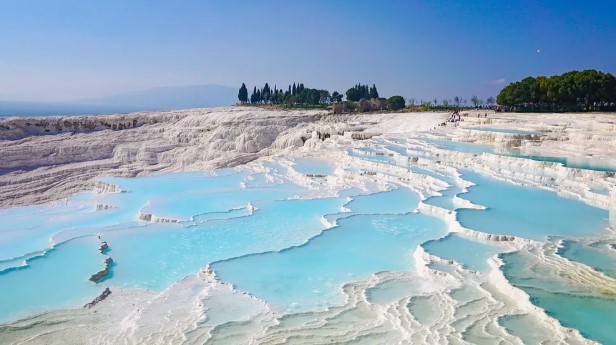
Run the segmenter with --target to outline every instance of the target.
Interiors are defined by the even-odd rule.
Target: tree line
[[[254,87],[250,97],[248,95],[248,90],[244,82],[238,91],[238,99],[243,104],[247,103],[254,104],[277,104],[300,105],[321,105],[341,102],[343,95],[335,91],[331,93],[327,90],[305,87],[303,83],[294,83],[288,86],[287,90],[278,89],[276,85],[272,89],[267,82],[262,88]]]
[[[380,98],[376,85],[372,83],[372,86],[358,84],[348,89],[344,95],[335,91],[331,93],[327,90],[305,87],[303,83],[294,83],[288,86],[288,90],[278,89],[276,84],[272,90],[267,82],[262,88],[254,87],[250,97],[248,95],[248,89],[243,82],[238,93],[238,99],[243,104],[283,104],[287,106],[318,107],[322,107],[343,102],[343,98],[346,94],[346,109],[353,109],[357,108],[356,102],[363,100],[376,100],[375,103],[370,103],[374,109],[382,110],[385,107],[390,110],[399,110],[405,107],[405,101],[403,97],[399,96],[393,96],[388,99]],[[365,108],[367,103],[362,103]]]
[[[345,94],[346,94],[347,100],[356,102],[363,98],[366,99],[379,99],[379,94],[375,84],[371,87],[364,85],[358,84],[348,89]]]
[[[367,85],[358,84],[348,89],[344,95],[335,90],[331,94],[328,90],[305,87],[303,83],[294,83],[288,86],[287,90],[279,89],[276,86],[272,89],[267,82],[262,88],[253,87],[252,93],[248,96],[248,89],[243,82],[238,93],[238,99],[243,104],[247,103],[254,104],[276,104],[299,105],[324,105],[342,102],[345,94],[348,100],[356,102],[363,98],[368,99],[375,99],[380,97],[375,83],[370,87]]]
[[[616,110],[616,79],[611,73],[605,73],[594,70],[586,70],[582,71],[572,71],[549,77],[542,76],[536,77],[528,77],[508,85],[497,95],[497,103],[501,105],[512,106],[524,111],[611,111]]]

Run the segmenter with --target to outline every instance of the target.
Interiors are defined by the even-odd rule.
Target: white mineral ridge
[[[368,161],[347,155],[345,150],[369,147],[375,143],[367,138],[414,140],[417,136],[438,135],[457,140],[519,147],[530,155],[590,157],[613,161],[616,156],[616,116],[609,114],[492,114],[479,119],[474,111],[459,124],[440,126],[449,116],[445,113],[406,113],[331,115],[321,111],[287,111],[242,107],[82,117],[23,117],[0,119],[0,149],[4,159],[0,163],[0,207],[45,202],[83,190],[93,190],[98,193],[121,192],[117,186],[95,180],[101,176],[138,176],[162,172],[198,170],[237,165],[259,158],[274,160],[289,168],[288,179],[315,190],[314,195],[329,196],[348,186],[370,191],[383,190],[394,184],[410,188],[424,199],[448,187],[444,181],[384,163]],[[0,338],[9,343],[45,344],[50,342],[112,344],[166,343],[309,344],[363,342],[389,344],[423,343],[436,344],[463,344],[472,339],[512,344],[524,343],[497,323],[501,316],[523,314],[533,321],[529,332],[541,335],[543,343],[593,344],[578,332],[564,327],[530,302],[528,295],[510,284],[499,269],[500,259],[492,257],[487,275],[465,269],[459,263],[438,258],[418,247],[414,254],[416,270],[408,272],[377,272],[371,279],[342,285],[346,304],[315,312],[279,315],[264,302],[219,281],[207,266],[160,292],[115,288],[107,299],[91,309],[54,310],[0,327]],[[455,175],[458,186],[471,186],[453,168],[469,168],[511,182],[545,188],[608,210],[616,208],[615,174],[562,167],[558,164],[484,153],[480,155],[430,148],[431,153],[439,154],[439,161],[419,158],[413,161],[418,166]],[[493,241],[505,251],[527,250],[537,262],[554,267],[573,284],[596,287],[615,286],[615,280],[557,256],[553,245],[506,235],[495,236],[463,227],[455,218],[455,212],[421,202],[416,212],[433,215],[446,222],[451,233]],[[288,160],[296,156],[317,157],[337,166],[333,175],[316,180],[294,170]],[[460,127],[491,127],[545,131],[539,140],[528,140],[509,134],[469,131]],[[388,282],[400,285],[401,295],[389,302],[372,303],[366,292]],[[408,306],[419,301],[435,312],[432,320],[421,322]],[[485,205],[472,204],[461,194],[455,201],[459,206],[482,209]],[[462,289],[468,300],[454,300],[450,294],[453,289]],[[590,185],[609,190],[607,195],[592,192]],[[409,158],[393,152],[389,156],[399,162]],[[325,226],[336,226],[324,216]],[[438,264],[442,269],[431,269],[430,264]],[[354,168],[357,174],[343,169]]]
[[[40,203],[69,196],[77,191],[93,189],[97,177],[106,176],[134,177],[163,172],[192,171],[237,165],[290,148],[302,147],[315,130],[336,135],[349,131],[361,132],[372,127],[378,132],[388,128],[429,129],[442,120],[441,114],[413,114],[412,118],[405,114],[351,115],[328,115],[323,111],[301,110],[284,111],[245,107],[220,108],[138,113],[115,115],[81,116],[12,117],[0,119],[0,150],[3,158],[0,162],[0,207]]]

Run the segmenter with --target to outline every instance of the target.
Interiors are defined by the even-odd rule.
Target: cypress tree
[[[370,97],[371,99],[375,99],[379,98],[379,95],[376,87],[374,83],[372,87],[370,90]]]
[[[268,103],[269,98],[270,94],[270,88],[267,82],[264,86],[261,93],[262,99],[264,103]]]
[[[256,86],[255,86],[251,95],[250,100],[252,104],[255,104],[257,102],[257,98],[256,94],[257,94]]]
[[[246,87],[244,83],[242,83],[238,93],[238,97],[239,101],[243,104],[247,102],[248,100],[248,92]]]

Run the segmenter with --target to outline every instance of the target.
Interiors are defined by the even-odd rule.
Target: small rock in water
[[[111,293],[111,291],[108,286],[103,292],[92,301],[88,303],[83,306],[85,308],[91,308],[108,297]]]

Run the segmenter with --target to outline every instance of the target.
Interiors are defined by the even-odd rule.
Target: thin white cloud
[[[495,85],[501,85],[505,84],[506,80],[505,78],[501,78],[499,79],[493,80],[489,82],[490,84]]]

